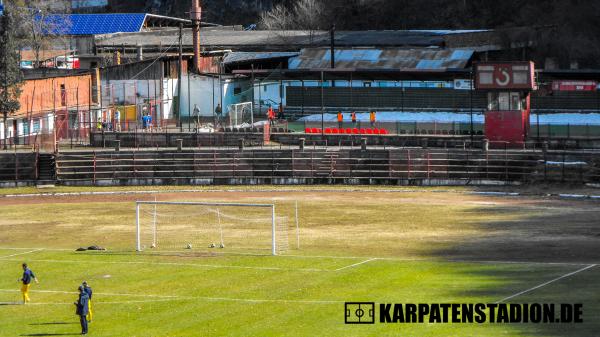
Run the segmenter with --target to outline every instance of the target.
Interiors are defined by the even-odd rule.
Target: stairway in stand
[[[51,154],[40,153],[38,161],[38,185],[49,184],[54,184],[56,181],[55,155]]]
[[[331,152],[327,152],[319,163],[319,164],[315,173],[317,177],[325,178],[326,177],[334,177],[336,170],[336,165],[339,154]]]

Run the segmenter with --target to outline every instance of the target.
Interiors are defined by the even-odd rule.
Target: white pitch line
[[[98,296],[113,296],[136,297],[146,297],[155,298],[154,300],[124,301],[105,302],[94,300],[94,304],[117,304],[136,303],[153,302],[176,301],[201,300],[214,301],[227,301],[236,302],[259,303],[278,303],[323,304],[338,304],[343,303],[346,301],[324,300],[304,300],[268,299],[253,299],[237,298],[219,297],[197,296],[187,296],[165,295],[139,294],[111,293],[95,293],[97,299]],[[32,290],[31,293],[46,293],[69,294],[78,294],[78,292],[70,291],[46,290]],[[9,289],[0,289],[0,292],[18,292],[21,290]]]
[[[343,267],[333,270],[335,271],[339,271],[354,267],[376,260],[378,260],[378,258],[370,258],[372,259],[365,260],[361,262],[356,263]]]
[[[43,249],[34,249],[29,251],[21,253],[20,253],[4,256],[0,256],[0,259],[3,259],[17,256],[24,255],[40,251],[45,250]]]
[[[53,248],[41,247],[43,248],[37,247],[38,248],[32,247],[0,247],[0,250],[28,250],[35,249],[51,251],[70,251],[75,252],[75,249],[67,249]]]
[[[97,293],[93,293],[97,295],[108,296],[116,296],[137,297],[141,297],[162,298],[181,298],[180,296],[168,295],[141,294],[118,293]],[[49,290],[30,290],[30,292],[35,293],[41,293],[62,294],[78,294],[78,291],[71,291]],[[21,290],[13,289],[0,289],[0,292],[18,292]]]
[[[240,269],[259,270],[282,271],[320,272],[327,272],[332,270],[325,269],[305,268],[292,268],[270,267],[237,266],[231,265],[222,265],[200,264],[186,263],[164,262],[142,261],[96,261],[74,260],[59,260],[37,259],[31,259],[30,262],[60,263],[74,263],[97,264],[113,264],[136,265],[153,265],[176,266],[182,266],[217,269]],[[4,261],[15,261],[17,260],[8,259]]]
[[[496,302],[497,303],[501,303],[508,300],[519,296],[532,291],[543,287],[552,283],[560,280],[574,275],[597,266],[596,264],[593,264],[577,270],[573,272],[568,273],[559,277],[543,283],[534,287],[528,289],[517,293],[502,299]]]
[[[396,257],[384,257],[362,256],[316,255],[281,254],[277,257],[301,258],[308,259],[374,259],[388,261],[413,262],[425,261],[434,262],[485,264],[511,264],[534,265],[559,265],[586,266],[590,264],[600,264],[598,261],[576,262],[561,262],[527,261],[495,260],[480,260],[458,259],[450,259],[442,260],[433,258],[421,257],[408,258]],[[46,248],[36,248],[30,247],[26,248],[0,247],[0,250],[23,250],[30,249],[50,251],[63,251],[76,252],[72,249]],[[230,253],[220,252],[219,255],[239,255],[248,256],[271,257],[263,254],[241,253]],[[103,251],[89,251],[78,254],[83,255],[102,255],[111,256],[111,254]],[[318,272],[332,270],[306,268],[308,269],[288,269],[293,270],[313,271]],[[181,253],[181,251],[165,251],[162,253]],[[151,254],[143,255],[139,256],[162,256],[159,254]],[[126,262],[129,263],[135,263],[142,264],[155,262]],[[249,268],[271,268],[269,267],[246,267]],[[129,252],[133,256],[134,252]]]

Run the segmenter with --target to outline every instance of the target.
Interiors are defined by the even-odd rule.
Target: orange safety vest
[[[269,108],[268,111],[268,118],[270,119],[274,119],[275,115],[274,117],[274,112],[272,108]]]
[[[356,113],[354,112],[352,112],[351,116],[352,122],[356,122]]]
[[[375,112],[371,112],[370,116],[370,120],[371,122],[375,122],[376,118]]]
[[[341,112],[337,114],[337,118],[338,122],[342,122],[343,120],[343,115]]]

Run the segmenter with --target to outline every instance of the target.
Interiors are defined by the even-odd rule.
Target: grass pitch
[[[385,335],[438,336],[596,336],[600,328],[600,267],[592,267],[569,276],[564,276],[600,262],[600,232],[598,203],[582,201],[564,201],[534,198],[504,198],[469,195],[462,190],[452,190],[441,193],[425,190],[378,192],[367,188],[363,191],[222,192],[164,193],[157,195],[100,195],[11,198],[0,198],[0,336],[48,336],[78,334],[79,328],[73,305],[78,285],[86,279],[94,289],[94,322],[90,325],[91,336],[379,336]],[[281,256],[228,254],[227,248],[217,252],[196,247],[191,251],[134,253],[134,200],[152,200],[156,197],[163,201],[208,201],[277,203],[278,214],[291,214],[296,200],[300,207],[300,249],[296,249],[290,235],[290,249]],[[360,326],[344,324],[344,301],[364,301],[386,303],[491,303],[521,293],[507,301],[515,303],[584,303],[584,324],[380,324]],[[14,305],[20,298],[17,280],[22,262],[28,262],[41,281],[32,287],[32,305]],[[108,252],[74,252],[75,248],[94,244],[108,248]]]

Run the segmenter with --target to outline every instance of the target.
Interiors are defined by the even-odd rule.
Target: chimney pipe
[[[201,7],[200,0],[192,0],[192,7],[190,11],[190,16],[192,21],[193,39],[194,53],[193,67],[198,73],[200,69],[200,59],[201,55],[200,42],[200,34],[201,12]]]

